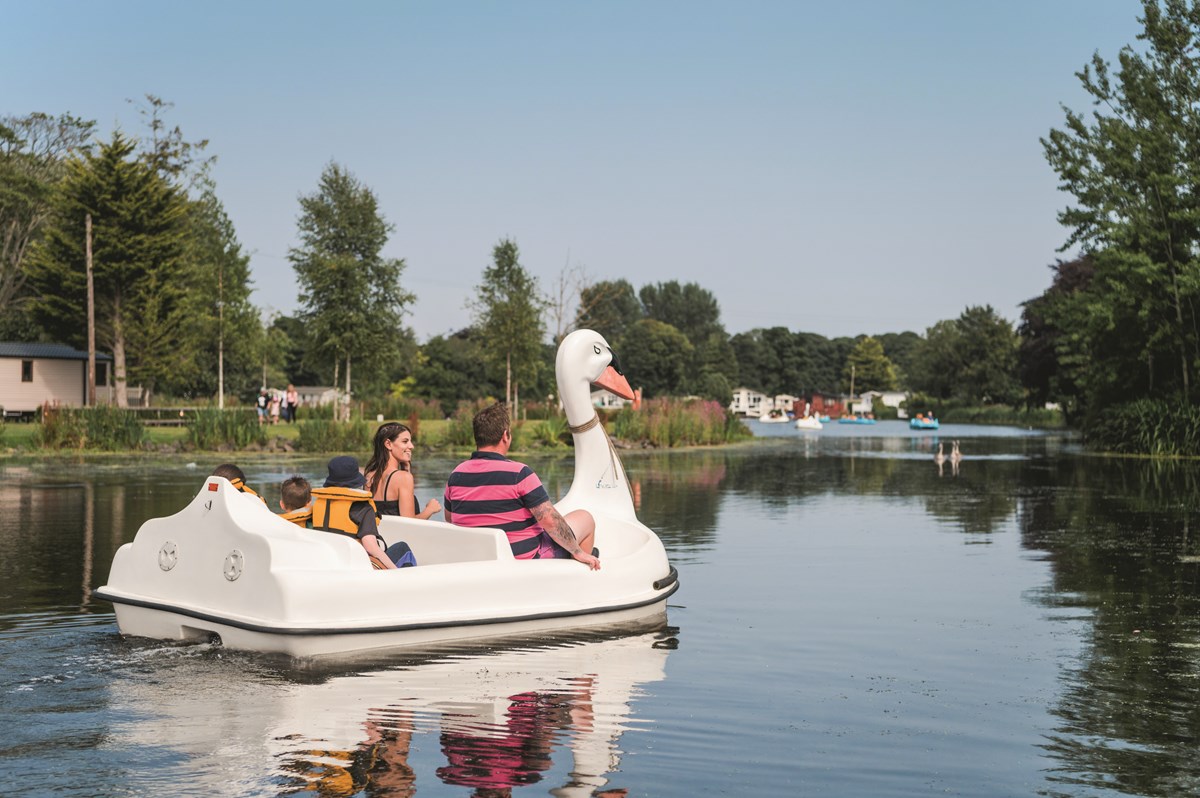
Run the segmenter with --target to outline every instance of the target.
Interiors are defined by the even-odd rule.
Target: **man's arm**
[[[576,560],[586,565],[593,570],[598,570],[600,566],[599,559],[582,550],[573,531],[568,523],[548,500],[529,509],[543,529]]]

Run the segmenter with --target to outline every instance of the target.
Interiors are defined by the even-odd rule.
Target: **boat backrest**
[[[511,549],[502,530],[494,528],[478,528],[464,527],[440,521],[421,520],[396,516],[384,516],[379,525],[380,531],[389,545],[400,540],[408,543],[420,565],[512,559]]]

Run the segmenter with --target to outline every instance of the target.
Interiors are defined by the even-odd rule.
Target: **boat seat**
[[[504,531],[494,528],[475,528],[459,526],[441,521],[422,520],[395,516],[384,516],[379,525],[380,532],[389,545],[402,540],[410,546],[420,566],[465,562],[488,561],[513,558]]]

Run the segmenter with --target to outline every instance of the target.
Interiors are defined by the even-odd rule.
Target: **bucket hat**
[[[328,466],[328,475],[324,483],[324,487],[360,488],[364,486],[366,481],[364,475],[360,473],[357,459],[351,456],[340,456],[330,459]]]

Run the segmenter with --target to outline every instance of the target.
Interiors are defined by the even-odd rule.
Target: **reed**
[[[226,447],[241,449],[253,444],[265,444],[267,436],[265,427],[259,424],[256,413],[239,410],[223,410],[215,408],[199,408],[187,423],[187,439],[191,446],[200,450],[215,450]]]
[[[60,407],[44,405],[41,411],[41,417],[38,430],[34,437],[34,444],[42,448],[52,449],[75,448],[108,451],[135,450],[141,448],[147,440],[147,432],[135,413],[127,409],[103,405],[87,408]]]
[[[1200,457],[1200,407],[1155,399],[1143,399],[1126,404],[1107,408],[1103,415],[1089,420],[1084,429],[1084,439],[1089,448],[1121,454],[1141,454],[1155,456],[1175,456]]]
[[[375,424],[362,420],[341,422],[324,419],[315,419],[299,423],[297,446],[301,451],[322,453],[333,452],[359,452],[371,450]]]
[[[624,440],[646,442],[656,447],[664,448],[693,445],[715,445],[750,438],[752,434],[742,421],[731,415],[720,403],[709,400],[682,400],[661,398],[646,401],[640,409],[624,408],[615,415],[612,422],[613,435]]]

